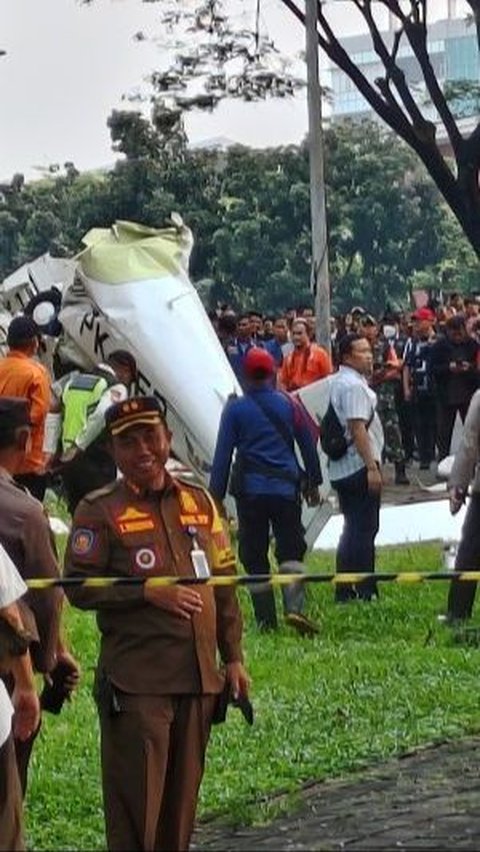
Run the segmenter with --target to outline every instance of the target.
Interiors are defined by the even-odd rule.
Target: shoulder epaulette
[[[104,496],[108,496],[114,492],[118,486],[118,480],[112,482],[107,485],[93,491],[87,494],[83,499],[88,503],[92,503]]]
[[[172,473],[172,477],[176,483],[180,486],[186,486],[193,489],[198,490],[204,493],[208,491],[205,486],[196,480],[191,479],[185,474],[180,474]]]

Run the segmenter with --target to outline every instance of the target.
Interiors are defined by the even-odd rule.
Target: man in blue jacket
[[[309,505],[318,505],[320,500],[318,487],[323,481],[314,439],[301,406],[287,395],[274,389],[275,364],[271,355],[263,349],[251,349],[246,356],[243,364],[245,396],[231,398],[224,409],[217,438],[209,489],[220,503],[226,495],[233,453],[237,449],[230,482],[230,491],[236,499],[239,530],[239,556],[248,574],[268,574],[270,570],[268,552],[271,525],[276,543],[276,556],[282,573],[296,573],[302,570],[301,562],[305,554],[306,547],[301,519],[301,489]],[[318,632],[317,626],[302,614],[305,597],[304,584],[293,584],[282,589],[287,622],[301,633],[311,635]],[[277,623],[273,590],[269,588],[261,591],[253,590],[252,599],[257,623],[260,628],[276,629]],[[299,447],[305,467],[305,482],[301,483],[301,471],[295,455],[295,440]]]
[[[249,314],[244,314],[239,316],[236,327],[236,337],[226,342],[224,348],[226,354],[232,368],[240,384],[243,388],[245,376],[244,373],[244,362],[247,355],[253,347],[263,348],[263,343],[253,338],[251,334],[251,323]]]

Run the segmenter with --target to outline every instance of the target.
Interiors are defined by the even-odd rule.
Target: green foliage
[[[178,116],[168,127],[157,109],[150,122],[138,113],[114,111],[108,120],[114,149],[123,155],[111,172],[79,174],[71,162],[38,182],[27,184],[17,174],[9,184],[0,188],[0,274],[6,274],[23,262],[47,250],[59,255],[77,252],[82,235],[93,226],[109,226],[114,219],[129,219],[160,227],[174,210],[180,212],[196,237],[190,272],[194,281],[210,279],[209,300],[230,302],[242,310],[254,306],[269,313],[309,299],[311,245],[308,153],[305,146],[257,151],[237,146],[225,151],[188,150]],[[459,228],[408,148],[374,123],[336,125],[325,134],[329,240],[333,309],[344,310],[359,302],[378,312],[389,302],[405,305],[411,285],[437,279],[470,282],[476,278],[477,262]]]
[[[388,302],[406,304],[409,280],[414,273],[439,261],[445,254],[441,238],[448,216],[433,185],[417,167],[414,155],[389,133],[385,133],[376,123],[364,122],[336,126],[326,134],[326,160],[333,301],[343,309],[362,302],[375,311],[383,310]]]
[[[444,96],[456,118],[460,118],[474,116],[478,116],[480,109],[480,86],[477,82],[467,79],[459,79],[447,82],[444,87]]]
[[[440,235],[441,243],[441,253],[439,261],[430,266],[426,265],[424,269],[416,271],[409,281],[412,288],[430,288],[467,293],[478,292],[480,288],[480,272],[478,260],[469,242],[464,239],[460,226],[456,220],[445,209],[445,216],[442,231]]]
[[[240,592],[246,619],[246,657],[253,683],[252,697],[256,713],[255,726],[249,730],[235,710],[229,711],[228,723],[213,730],[201,794],[200,815],[220,813],[231,823],[256,822],[272,816],[269,796],[280,791],[295,791],[305,781],[343,775],[421,744],[478,731],[478,649],[455,644],[449,629],[437,623],[436,615],[444,609],[447,590],[445,583],[382,586],[380,602],[334,606],[330,586],[309,586],[309,612],[322,626],[321,635],[313,640],[300,639],[284,627],[276,634],[259,634],[254,626],[247,591]],[[36,850],[97,849],[104,847],[98,752],[98,729],[91,692],[98,637],[91,614],[67,611],[68,636],[84,668],[81,690],[59,718],[47,717],[34,754],[27,808],[29,847]],[[438,544],[380,550],[378,570],[438,570],[441,562]],[[310,556],[309,570],[332,571],[332,554]]]

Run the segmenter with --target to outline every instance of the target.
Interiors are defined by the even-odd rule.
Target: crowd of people
[[[453,512],[462,506],[478,460],[480,425],[480,314],[477,299],[454,296],[443,306],[428,305],[404,314],[387,313],[378,320],[361,307],[331,321],[329,350],[316,342],[313,308],[303,306],[269,318],[255,311],[238,316],[226,306],[210,314],[221,344],[244,393],[227,400],[219,428],[208,489],[168,472],[172,435],[160,400],[136,395],[137,364],[129,352],[118,349],[92,371],[75,369],[55,379],[38,361],[39,331],[31,318],[15,317],[8,328],[8,353],[0,362],[0,726],[0,848],[23,850],[21,798],[27,788],[30,757],[44,711],[58,712],[79,683],[80,666],[66,643],[61,625],[64,594],[58,587],[28,591],[24,583],[33,577],[56,580],[63,573],[43,505],[47,483],[60,483],[73,519],[63,571],[79,584],[66,589],[72,605],[96,611],[101,640],[94,692],[100,721],[102,778],[108,849],[188,849],[211,725],[224,719],[227,703],[236,702],[250,720],[249,681],[242,656],[242,619],[234,586],[83,585],[90,578],[233,575],[237,568],[225,520],[224,499],[229,492],[237,504],[239,558],[249,575],[268,575],[271,531],[280,572],[293,578],[281,591],[286,624],[301,635],[314,636],[320,628],[306,614],[305,585],[294,580],[302,570],[306,547],[302,522],[302,500],[312,507],[320,505],[322,478],[318,441],[328,458],[328,473],[345,520],[336,558],[337,572],[374,573],[384,459],[392,461],[398,486],[408,484],[408,467],[415,459],[423,471],[449,454],[456,415],[466,420],[465,435],[452,475],[450,498]],[[457,567],[471,568],[480,557],[480,483],[474,490]],[[330,375],[330,407],[320,425],[310,418],[294,392]],[[254,614],[259,629],[276,630],[278,617],[272,588],[263,586],[251,591]],[[449,603],[451,617],[469,617],[473,603],[474,584],[452,585]],[[379,596],[372,576],[358,583],[336,585],[337,603]],[[53,448],[46,454],[46,423],[55,417]],[[37,696],[34,674],[44,677],[42,696]]]
[[[243,365],[247,353],[254,347],[264,348],[274,359],[277,370],[276,384],[279,389],[292,392],[329,375],[339,366],[339,344],[345,333],[356,333],[368,340],[373,354],[372,373],[368,380],[378,396],[378,410],[385,434],[384,458],[394,464],[396,484],[409,484],[405,468],[416,459],[421,470],[428,470],[435,460],[440,461],[449,454],[457,412],[464,421],[472,395],[480,384],[480,298],[453,294],[441,305],[430,304],[408,312],[389,311],[376,318],[363,307],[355,307],[347,314],[330,318],[331,355],[315,341],[315,319],[312,307],[299,306],[274,316],[264,316],[255,310],[238,316],[226,304],[210,316],[227,357],[241,385],[245,383]]]

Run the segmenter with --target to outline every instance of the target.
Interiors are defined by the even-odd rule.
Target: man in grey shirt
[[[332,378],[330,401],[344,430],[348,451],[338,460],[329,460],[329,478],[338,495],[340,510],[344,517],[344,526],[337,550],[336,561],[336,572],[359,573],[372,573],[375,569],[375,539],[378,529],[382,481],[380,467],[384,439],[382,426],[376,410],[377,400],[376,393],[368,386],[367,377],[371,374],[373,363],[372,351],[368,341],[357,334],[351,333],[341,338],[338,347],[340,366],[338,373]],[[344,602],[356,598],[369,600],[378,594],[375,582],[370,579],[358,584],[342,584],[336,586],[336,602]]]
[[[476,391],[471,400],[465,421],[462,439],[454,461],[448,484],[451,514],[455,515],[465,501],[469,485],[471,482],[471,496],[462,530],[461,539],[455,562],[455,571],[480,570],[480,395],[480,391]],[[447,611],[447,621],[451,622],[471,618],[477,583],[453,580],[450,586]]]

